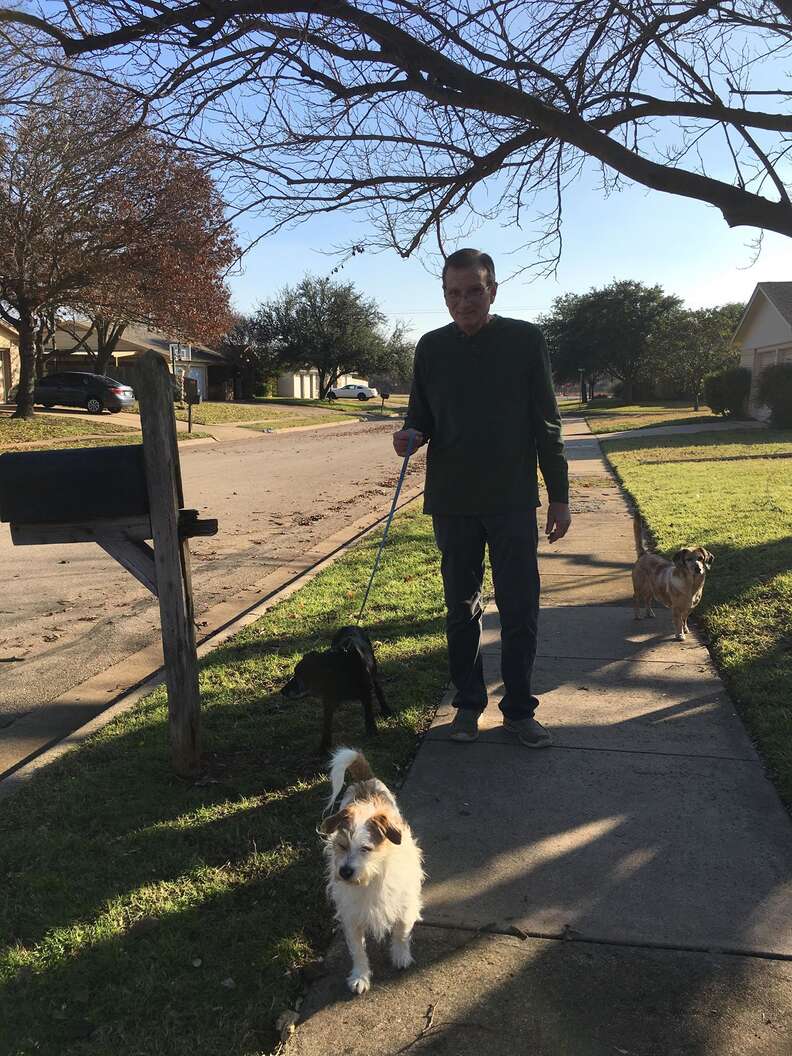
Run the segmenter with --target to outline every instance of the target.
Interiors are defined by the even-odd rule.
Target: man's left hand
[[[545,532],[550,543],[557,541],[565,536],[571,524],[571,514],[569,505],[567,503],[555,502],[550,502],[548,506],[547,517]]]

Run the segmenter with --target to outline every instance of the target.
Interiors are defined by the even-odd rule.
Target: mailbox
[[[191,377],[184,377],[184,388],[185,398],[188,404],[192,405],[201,403],[201,397],[198,380]]]
[[[149,503],[142,444],[125,446],[17,452],[0,455],[0,521],[21,524],[57,524],[112,519],[133,519],[149,516]]]

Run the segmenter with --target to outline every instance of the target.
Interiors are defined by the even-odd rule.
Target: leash
[[[386,542],[406,473],[409,459],[412,453],[413,439],[412,433],[408,439],[407,450],[403,463],[390,510],[371,574],[361,607],[355,621],[359,624],[362,618],[369,596],[372,585],[378,569],[383,549]]]

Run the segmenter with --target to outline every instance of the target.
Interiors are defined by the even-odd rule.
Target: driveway
[[[192,540],[193,579],[197,618],[210,607],[242,592],[353,521],[386,509],[401,467],[389,440],[397,425],[387,422],[258,435],[248,432],[244,440],[180,450],[186,504],[220,520],[218,536]],[[4,589],[0,605],[0,727],[10,730],[15,720],[47,703],[74,686],[151,643],[159,636],[158,602],[127,573],[93,544],[13,548],[6,524],[0,528],[0,566],[3,570]],[[409,476],[417,481],[425,460],[422,452],[411,463]]]

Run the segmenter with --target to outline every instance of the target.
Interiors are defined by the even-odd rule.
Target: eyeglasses
[[[446,300],[452,303],[456,303],[464,300],[473,301],[488,293],[491,288],[491,284],[470,287],[465,290],[449,289],[444,289],[444,295]]]

